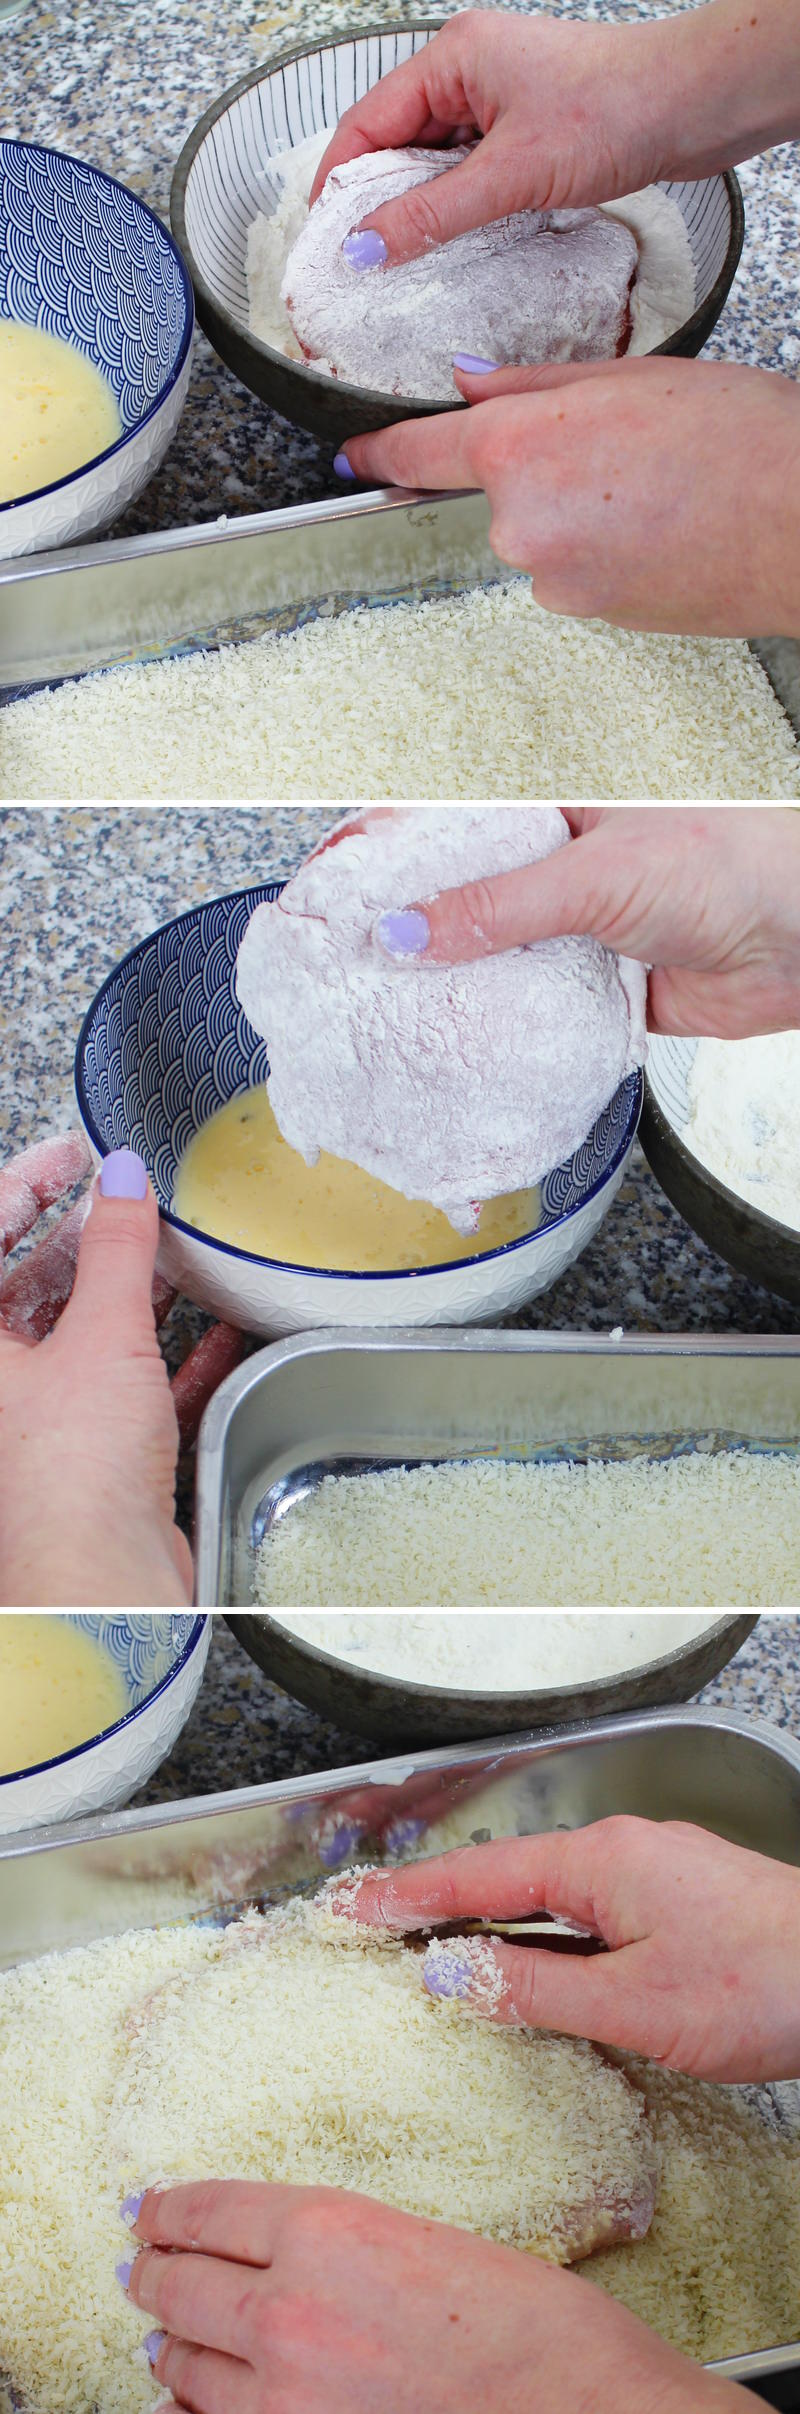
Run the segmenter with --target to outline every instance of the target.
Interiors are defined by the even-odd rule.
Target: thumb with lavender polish
[[[383,264],[388,256],[386,243],[379,231],[370,227],[351,232],[342,243],[342,254],[349,267],[359,271],[374,268]]]
[[[102,1163],[83,1230],[72,1295],[61,1319],[62,1336],[82,1330],[84,1348],[122,1357],[128,1349],[157,1349],[152,1304],[152,1285],[159,1230],[158,1210],[143,1158],[132,1148],[110,1151]]]
[[[389,958],[402,962],[425,953],[430,943],[430,926],[427,915],[423,909],[417,906],[403,910],[386,912],[379,919],[375,928],[375,936],[380,947]]]

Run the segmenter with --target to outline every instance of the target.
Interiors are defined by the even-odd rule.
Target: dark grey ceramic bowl
[[[656,1708],[688,1700],[732,1658],[758,1622],[756,1616],[730,1615],[717,1619],[705,1634],[627,1675],[593,1680],[580,1688],[538,1690],[528,1693],[456,1692],[390,1678],[341,1660],[288,1633],[279,1620],[265,1613],[230,1616],[227,1621],[253,1659],[271,1679],[340,1728],[364,1734],[387,1747],[455,1743]]]
[[[417,25],[364,26],[343,31],[324,45],[318,42],[277,52],[227,90],[202,116],[184,144],[172,179],[171,228],[192,276],[198,317],[213,346],[244,384],[280,413],[335,448],[347,438],[402,420],[460,407],[454,388],[453,402],[405,400],[325,377],[249,334],[245,258],[248,229],[260,210],[271,211],[280,196],[280,179],[274,167],[279,155],[327,126],[331,131],[348,106],[395,66],[423,47],[444,21],[433,18]],[[728,171],[702,181],[665,183],[664,189],[682,209],[695,265],[697,304],[692,316],[657,350],[692,357],[700,351],[720,315],[740,259],[744,229],[742,197],[735,174]]]
[[[657,1037],[651,1041],[645,1080],[645,1100],[638,1134],[649,1164],[670,1201],[708,1246],[756,1284],[762,1285],[800,1307],[800,1233],[756,1208],[706,1170],[681,1136],[689,1113],[688,1078],[697,1040]]]

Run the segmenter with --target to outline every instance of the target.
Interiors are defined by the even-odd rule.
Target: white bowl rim
[[[70,488],[78,480],[107,462],[136,438],[162,408],[178,382],[188,357],[194,331],[195,315],[193,285],[181,251],[171,231],[145,201],[127,185],[93,163],[56,147],[13,136],[0,136],[0,146],[41,154],[46,158],[57,158],[83,170],[123,193],[159,227],[178,263],[186,311],[186,321],[177,356],[167,379],[147,411],[109,446],[72,471],[44,486],[0,503],[0,527],[5,516]]]
[[[572,1691],[599,1698],[602,1692],[632,1676],[649,1679],[653,1673],[669,1670],[685,1655],[724,1627],[734,1625],[742,1612],[727,1610],[713,1613],[700,1633],[623,1670],[573,1683],[563,1679],[557,1684],[497,1689],[439,1686],[387,1672],[329,1651],[300,1634],[271,1610],[260,1612],[269,1625],[276,1627],[314,1665],[361,1677],[390,1692],[388,1707],[401,1705],[401,1696],[410,1698],[412,1708],[421,1707],[435,1695],[437,1705],[454,1702],[476,1709],[483,1701],[499,1705],[504,1714],[521,1700]],[[538,1611],[511,1613],[537,1616]],[[753,1624],[758,1624],[758,1613],[754,1613]]]
[[[366,1271],[308,1266],[260,1255],[204,1233],[158,1201],[160,1219],[168,1226],[219,1255],[280,1274],[297,1275],[323,1281],[354,1283],[415,1283],[432,1276],[485,1267],[535,1243],[542,1235],[537,1228],[501,1245],[470,1257],[438,1262],[432,1266]],[[76,1096],[81,1118],[92,1144],[101,1159],[111,1153],[100,1136],[83,1090],[83,1056],[88,1027],[106,993],[121,971],[164,933],[192,921],[200,908],[196,905],[158,926],[123,956],[101,984],[84,1017],[77,1040],[74,1073]],[[636,1089],[623,1133],[608,1164],[575,1204],[546,1224],[547,1238],[573,1220],[599,1195],[623,1163],[636,1136],[644,1097],[644,1078],[641,1066],[637,1071]],[[205,902],[221,906],[236,905],[250,891],[238,890]],[[288,882],[255,884],[282,890]],[[265,896],[262,903],[278,902]]]
[[[671,1136],[672,1144],[686,1161],[687,1168],[707,1190],[711,1198],[734,1209],[751,1223],[756,1231],[796,1251],[800,1250],[800,1229],[786,1224],[722,1181],[693,1150],[685,1137],[686,1126],[679,1126],[665,1105],[650,1071],[644,1067],[644,1099],[650,1111],[657,1114]],[[650,1051],[662,1039],[675,1039],[680,1043],[697,1045],[704,1035],[657,1033],[650,1036]]]
[[[181,1652],[168,1672],[142,1701],[134,1705],[119,1719],[83,1742],[47,1760],[0,1775],[0,1788],[45,1775],[50,1771],[63,1767],[65,1763],[79,1760],[87,1753],[123,1731],[167,1690],[186,1666],[200,1643],[209,1619],[208,1615],[193,1616],[190,1634]]]

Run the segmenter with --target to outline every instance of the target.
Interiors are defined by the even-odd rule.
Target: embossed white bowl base
[[[131,1706],[125,1717],[101,1736],[22,1775],[0,1778],[0,1834],[61,1822],[123,1805],[143,1785],[168,1754],[190,1715],[201,1684],[211,1639],[211,1617],[143,1613],[127,1616],[80,1615],[76,1622],[96,1635],[121,1668]]]
[[[633,1135],[622,1160],[592,1199],[557,1225],[479,1261],[465,1260],[443,1270],[426,1270],[422,1281],[411,1272],[357,1279],[287,1267],[227,1253],[210,1239],[162,1220],[158,1264],[168,1281],[209,1312],[263,1338],[282,1338],[296,1331],[326,1326],[425,1327],[495,1322],[555,1283],[594,1237],[621,1185],[633,1146]]]

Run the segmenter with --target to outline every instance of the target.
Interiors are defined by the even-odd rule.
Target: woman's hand
[[[622,2307],[583,2280],[522,2254],[444,2225],[412,2217],[356,2194],[234,2182],[194,2184],[144,2196],[134,2234],[145,2248],[134,2264],[128,2293],[166,2335],[150,2342],[157,2378],[191,2414],[532,2414],[568,2414],[568,2408],[614,2409],[614,2414],[744,2414],[746,2396],[688,2363]]]
[[[377,83],[343,116],[322,161],[311,190],[312,205],[332,167],[368,151],[478,139],[470,159],[365,218],[348,256],[354,268],[369,269],[419,256],[425,249],[524,208],[580,207],[624,195],[660,177],[700,177],[791,135],[800,125],[800,79],[795,0],[762,0],[755,14],[735,0],[711,0],[711,4],[644,24],[611,25],[522,17],[510,11],[472,9],[456,16],[417,54]]]
[[[372,214],[365,222],[384,246],[363,265],[405,260],[466,231],[522,209],[581,206],[628,193],[660,172],[653,106],[659,99],[659,75],[649,76],[650,102],[642,108],[653,44],[647,29],[524,18],[509,11],[475,9],[456,16],[416,55],[373,86],[341,119],[311,187],[312,207],[332,167],[366,152],[481,137],[469,160]]]
[[[567,933],[589,933],[610,948],[650,965],[647,1020],[653,1031],[738,1038],[800,1025],[800,814],[785,807],[672,808],[565,808],[574,839],[540,863],[422,901],[397,897],[397,911],[383,917],[376,933],[396,964],[462,961]]]
[[[500,2024],[541,2026],[630,2051],[705,2079],[728,2082],[773,2080],[800,2075],[800,1873],[687,1824],[618,1817],[581,1829],[460,1849],[430,1861],[365,1876],[354,1896],[332,1899],[337,1915],[404,1933],[476,1919],[510,1921],[544,1910],[573,1922],[604,1942],[608,1952],[590,1957],[492,1940],[491,1947],[505,1986],[493,2016]],[[440,1942],[421,1967],[429,1991],[456,1997],[477,2015],[485,2005],[485,1985],[471,2001],[474,1947],[469,1937]]]
[[[142,1159],[126,1149],[107,1156],[89,1203],[84,1196],[0,1285],[0,1599],[8,1606],[184,1607],[192,1598],[192,1562],[188,1543],[174,1524],[174,1483],[179,1441],[192,1439],[208,1397],[242,1354],[242,1336],[226,1326],[212,1326],[169,1386],[155,1325],[165,1318],[175,1293],[153,1275],[158,1235],[158,1211]],[[0,1173],[0,1261],[90,1166],[89,1153],[80,1133],[34,1147]]]
[[[654,358],[503,370],[490,375],[454,372],[457,388],[473,407],[468,413],[431,415],[351,440],[336,458],[339,471],[374,486],[485,489],[491,508],[490,542],[501,561],[531,574],[536,600],[552,611],[638,629],[729,635],[800,634],[800,508],[796,465],[800,456],[800,396],[790,380],[756,368]]]

